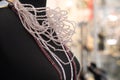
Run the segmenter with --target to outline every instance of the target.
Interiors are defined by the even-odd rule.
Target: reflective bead
[[[5,1],[0,1],[0,8],[2,8],[7,7],[9,3],[8,2],[4,0]]]

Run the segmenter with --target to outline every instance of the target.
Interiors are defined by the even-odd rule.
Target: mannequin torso
[[[1,78],[0,80],[59,80],[59,76],[57,72],[52,65],[46,58],[42,52],[42,51],[36,43],[34,39],[24,28],[21,22],[15,12],[10,9],[11,8],[5,7],[7,8],[1,8],[0,11],[0,73],[2,74],[0,77]],[[46,3],[46,0],[19,0],[23,3],[32,4],[36,7],[45,7]],[[70,69],[69,65],[65,66],[64,66],[67,76],[67,80],[70,80]],[[66,61],[65,56],[64,54],[58,54],[61,52],[56,52],[61,59],[65,61]],[[75,57],[74,59],[75,61],[77,66],[78,72],[79,70],[79,64]]]

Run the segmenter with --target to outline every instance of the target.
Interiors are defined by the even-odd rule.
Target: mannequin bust
[[[15,12],[8,7],[4,7],[6,8],[0,8],[0,75],[0,80],[60,80],[58,74],[52,65],[46,58],[42,52],[42,51],[36,43],[34,39],[24,28],[21,22]],[[46,5],[46,0],[18,0],[22,3],[25,3],[34,5],[36,7],[45,7]],[[64,66],[66,73],[66,75],[67,79],[65,80],[70,80],[70,69],[69,65],[65,66]],[[64,54],[59,54],[59,52],[56,52],[61,59],[65,61],[66,61],[65,56]],[[74,58],[74,60],[77,66],[77,73],[79,70],[79,64],[76,58]]]

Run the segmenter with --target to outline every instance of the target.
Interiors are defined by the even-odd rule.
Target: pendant
[[[1,1],[0,2],[0,8],[2,8],[7,7],[9,3],[5,0]]]

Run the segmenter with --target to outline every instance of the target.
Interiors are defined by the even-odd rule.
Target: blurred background
[[[82,73],[81,80],[120,80],[120,32],[119,34],[120,30],[120,0],[47,0],[47,6],[53,8],[59,7],[64,10],[67,10],[69,20],[75,21],[76,23],[75,29],[76,27],[75,33],[72,38],[73,41],[69,44],[71,46],[71,50],[78,59],[81,64],[82,68],[81,75]],[[93,68],[90,67],[91,63],[94,63],[94,66],[98,67],[96,69],[92,70]],[[95,79],[96,76],[98,76],[97,78],[101,77],[105,77],[107,78]]]

